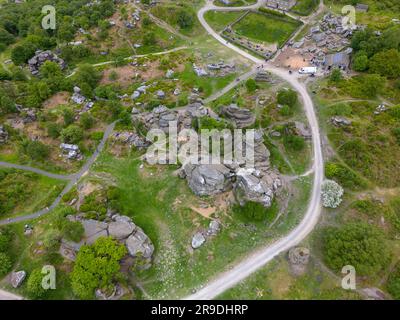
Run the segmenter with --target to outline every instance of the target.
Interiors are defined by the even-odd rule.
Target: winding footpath
[[[204,17],[205,13],[210,10],[225,11],[238,11],[252,9],[257,9],[265,4],[265,0],[260,0],[256,4],[246,7],[234,7],[230,8],[222,7],[218,7],[209,2],[198,13],[198,19],[209,34],[222,44],[248,59],[264,69],[287,81],[298,93],[301,97],[312,134],[314,169],[313,189],[308,207],[301,223],[296,227],[287,235],[274,243],[258,250],[247,257],[242,261],[231,269],[219,275],[195,293],[185,298],[188,300],[208,300],[216,297],[237,284],[258,270],[278,255],[297,245],[309,235],[316,225],[319,219],[321,211],[321,187],[324,176],[324,166],[321,147],[321,139],[319,127],[314,108],[313,102],[304,84],[300,83],[298,79],[295,75],[290,75],[284,70],[279,69],[239,48],[228,42],[212,29],[206,21]]]
[[[114,129],[116,122],[114,122],[107,127],[105,131],[102,139],[95,151],[82,167],[78,173],[68,176],[58,176],[62,179],[68,180],[68,183],[62,191],[53,202],[50,206],[38,211],[31,214],[3,220],[0,221],[0,226],[19,222],[31,220],[39,217],[50,212],[59,205],[61,201],[63,196],[69,192],[77,183],[83,176],[87,174],[90,168],[104,148],[107,140],[112,133]],[[14,168],[26,170],[37,173],[42,174],[46,176],[56,178],[58,175],[53,174],[37,169],[29,167],[0,162],[0,166],[4,166]]]

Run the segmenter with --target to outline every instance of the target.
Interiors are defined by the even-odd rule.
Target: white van
[[[301,74],[313,74],[317,73],[317,67],[304,67],[299,70],[300,75]]]

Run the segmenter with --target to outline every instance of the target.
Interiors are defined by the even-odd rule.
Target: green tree
[[[283,105],[288,105],[289,107],[293,107],[296,103],[298,99],[297,92],[291,89],[283,89],[278,92],[277,99],[278,104]]]
[[[81,126],[85,129],[88,129],[92,128],[95,122],[95,118],[88,113],[83,113],[80,118],[80,122]]]
[[[29,141],[27,144],[26,149],[26,153],[30,158],[34,160],[39,161],[43,160],[47,158],[50,152],[50,150],[48,146],[39,141],[35,140],[36,141]]]
[[[387,265],[390,260],[390,252],[385,241],[384,234],[374,226],[366,223],[351,223],[339,228],[326,228],[325,235],[323,240],[324,252],[324,258],[328,266],[335,271],[339,272],[345,265],[353,265],[359,275],[372,275],[381,270]]]
[[[83,130],[79,127],[75,125],[71,125],[61,131],[61,135],[63,142],[68,143],[75,144],[79,142],[83,139]]]
[[[353,63],[353,69],[356,71],[362,72],[367,70],[369,65],[369,61],[368,56],[363,54],[364,55],[357,55],[354,60]]]
[[[42,283],[43,277],[45,276],[41,273],[41,269],[34,269],[31,273],[28,279],[27,284],[27,288],[28,296],[33,299],[42,299],[46,296],[47,290],[43,288]]]
[[[72,124],[75,120],[75,116],[74,112],[70,109],[64,109],[63,112],[63,116],[64,126],[68,126]]]
[[[376,54],[371,58],[369,64],[371,73],[375,73],[390,78],[396,78],[400,77],[400,52],[396,49],[392,49],[383,51]]]
[[[386,286],[387,286],[388,291],[392,296],[394,299],[399,300],[400,300],[400,265],[397,265],[395,270],[393,271],[395,272],[391,272]]]
[[[177,22],[180,28],[185,29],[189,29],[193,27],[194,21],[193,16],[185,10],[181,10],[178,14],[177,18]]]
[[[55,139],[59,137],[62,129],[60,125],[56,123],[51,122],[47,124],[47,135],[52,138]]]
[[[7,254],[2,252],[0,252],[0,276],[4,276],[6,274],[11,270],[12,264],[11,260]]]
[[[342,79],[342,74],[340,70],[341,69],[335,68],[331,73],[329,80],[334,83],[337,83],[341,81]]]
[[[124,245],[120,244],[111,238],[101,237],[91,246],[82,246],[78,253],[73,271],[71,273],[71,283],[73,291],[80,299],[92,299],[94,296],[94,291],[98,288],[106,288],[110,286],[115,278],[120,274],[120,260],[126,255],[127,251]]]
[[[255,80],[253,79],[248,79],[245,84],[248,91],[249,92],[254,92],[257,88],[257,84]]]

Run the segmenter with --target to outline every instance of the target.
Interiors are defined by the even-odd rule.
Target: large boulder
[[[108,232],[107,231],[108,225],[107,223],[94,220],[90,219],[92,220],[82,220],[81,222],[84,228],[84,234],[85,244],[93,244],[98,238],[102,237],[106,237],[108,236]]]
[[[154,251],[154,246],[151,242],[147,235],[145,234],[141,228],[137,227],[136,231],[127,239],[125,243],[127,248],[130,255],[134,257],[140,256],[146,259],[151,259],[152,256]]]
[[[191,244],[193,249],[197,249],[199,248],[205,243],[206,239],[202,233],[200,232],[198,232],[193,236]]]
[[[26,276],[26,272],[22,270],[23,271],[13,272],[11,273],[11,277],[10,282],[13,288],[18,288],[22,283],[25,280]]]
[[[196,165],[190,164],[186,164],[183,169],[185,173],[189,186],[196,195],[201,196],[215,195],[229,190],[232,188],[232,180],[231,182],[232,175],[231,171],[226,166],[219,164]]]
[[[57,56],[57,55],[49,50],[44,51],[38,50],[32,58],[28,60],[28,64],[31,72],[33,75],[37,75],[39,72],[40,67],[47,61],[51,61],[57,63],[63,71],[64,68],[65,70],[66,65],[65,61]]]
[[[120,240],[128,238],[137,228],[137,226],[133,223],[131,219],[127,217],[118,215],[117,217],[113,217],[113,221],[109,223],[108,228],[108,234],[118,240]]]

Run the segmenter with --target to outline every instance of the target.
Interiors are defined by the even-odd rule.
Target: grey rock
[[[192,239],[191,245],[193,249],[197,249],[201,247],[205,242],[206,240],[203,234],[199,232],[195,234]]]
[[[152,256],[154,251],[154,247],[150,240],[141,228],[137,227],[136,231],[127,239],[125,243],[129,253],[131,256],[135,257],[139,255],[146,259],[150,259]]]
[[[221,112],[222,114],[234,122],[237,128],[241,129],[252,125],[255,121],[255,116],[250,110],[243,108],[238,107],[235,103],[223,108],[222,107]]]
[[[23,271],[13,272],[11,273],[11,277],[10,282],[13,288],[18,288],[22,283],[25,280],[26,276],[26,272],[22,270]]]
[[[7,142],[8,140],[8,133],[5,128],[1,125],[0,126],[0,144],[3,144]]]

